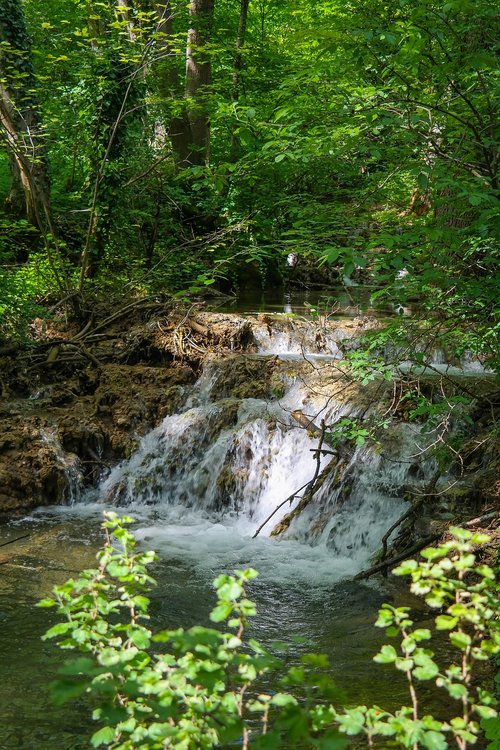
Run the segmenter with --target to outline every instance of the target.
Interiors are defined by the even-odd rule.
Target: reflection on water
[[[217,306],[217,310],[223,312],[254,313],[278,313],[300,315],[325,315],[332,318],[339,317],[354,317],[360,315],[383,316],[398,314],[411,315],[412,309],[397,307],[386,301],[372,301],[372,296],[379,288],[364,286],[354,286],[352,287],[339,287],[326,290],[288,290],[279,287],[263,289],[241,289],[232,301],[227,302],[222,306]]]
[[[27,533],[30,537],[0,549],[0,662],[2,669],[0,688],[0,750],[81,750],[88,747],[88,738],[92,730],[89,710],[83,701],[60,708],[51,705],[47,685],[66,656],[51,642],[41,642],[41,635],[55,621],[53,611],[34,608],[36,601],[49,593],[53,585],[94,564],[94,554],[100,543],[99,515],[75,516],[60,510],[44,511],[43,516],[0,528],[0,543]],[[305,649],[329,653],[336,681],[355,702],[384,701],[383,675],[370,659],[385,638],[373,625],[377,608],[389,593],[358,583],[339,582],[316,589],[300,581],[296,585],[267,579],[263,576],[252,584],[250,595],[257,603],[258,614],[251,626],[251,635],[269,646],[276,640],[288,640],[292,643],[288,658],[293,661]],[[215,602],[211,582],[218,571],[163,553],[154,573],[159,583],[153,594],[152,614],[155,627],[189,626],[196,623],[209,624],[208,615]],[[404,699],[404,683],[395,684],[392,676],[386,683],[387,698],[393,706]],[[294,643],[293,636],[302,636],[307,640],[303,646]],[[248,561],[258,567],[258,561]]]

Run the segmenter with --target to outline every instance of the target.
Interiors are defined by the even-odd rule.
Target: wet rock
[[[0,430],[8,433],[8,439],[3,441],[3,449],[0,455],[0,518],[6,514],[15,514],[45,503],[60,503],[64,501],[68,485],[66,467],[48,438],[51,433],[52,427],[48,421],[35,417],[27,418],[17,416],[0,420]]]
[[[17,514],[39,505],[66,502],[72,491],[72,482],[90,485],[96,484],[109,465],[131,454],[137,445],[137,437],[152,428],[167,415],[177,410],[183,401],[185,386],[193,382],[194,375],[191,369],[185,367],[163,368],[134,365],[109,364],[98,370],[92,369],[64,381],[35,391],[36,398],[17,399],[5,405],[0,418],[0,510],[0,516]]]
[[[271,378],[274,370],[275,362],[263,357],[257,357],[235,356],[224,363],[224,367],[217,369],[216,376],[211,395],[216,400],[232,396],[236,398],[269,398],[273,397]]]

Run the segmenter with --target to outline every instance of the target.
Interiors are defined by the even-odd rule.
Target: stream
[[[364,414],[371,404],[366,392],[332,387],[335,378],[332,366],[338,358],[337,341],[326,342],[322,359],[312,351],[304,362],[303,342],[261,334],[256,355],[207,363],[196,385],[186,389],[183,407],[140,440],[137,450],[105,476],[97,489],[82,492],[77,467],[68,465],[69,492],[66,505],[41,508],[29,516],[0,527],[0,544],[17,538],[15,559],[0,566],[0,665],[0,750],[73,750],[87,748],[92,726],[84,701],[58,709],[51,704],[47,687],[64,657],[51,642],[42,642],[39,637],[54,621],[52,612],[33,608],[37,600],[49,593],[51,587],[91,564],[101,542],[100,525],[103,509],[113,508],[136,518],[134,530],[142,547],[157,549],[160,559],[153,572],[159,583],[153,594],[153,623],[160,628],[206,623],[215,598],[210,583],[221,572],[252,565],[261,573],[248,592],[259,608],[250,634],[270,647],[275,639],[290,642],[289,659],[294,660],[306,649],[329,654],[337,682],[352,701],[394,706],[406,701],[405,686],[392,671],[374,664],[371,658],[384,640],[384,634],[372,626],[381,602],[405,599],[413,607],[420,606],[399,582],[352,582],[352,576],[368,566],[385,532],[407,507],[400,488],[423,489],[433,466],[414,459],[415,427],[401,422],[388,431],[381,451],[364,444],[344,452],[311,503],[278,539],[268,536],[275,525],[299,500],[305,485],[333,459],[329,454],[315,460],[318,439],[295,422],[293,412],[298,409],[309,418],[333,424],[340,418]],[[272,367],[274,388],[272,398],[251,397],[243,387],[257,367]],[[279,504],[294,494],[294,498],[270,518],[256,538],[251,538]]]

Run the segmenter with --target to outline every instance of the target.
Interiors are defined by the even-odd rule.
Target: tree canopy
[[[216,281],[225,290],[260,279],[264,283],[284,283],[304,266],[317,268],[316,281],[367,282],[400,306],[413,298],[444,321],[442,330],[455,345],[493,360],[495,349],[495,315],[497,303],[498,147],[496,132],[498,13],[493,0],[356,1],[192,0],[188,5],[174,0],[36,0],[0,0],[0,197],[3,207],[0,247],[0,313],[5,331],[16,329],[29,304],[46,294],[82,295],[127,286],[136,291],[194,292]],[[296,271],[286,262],[291,254]]]

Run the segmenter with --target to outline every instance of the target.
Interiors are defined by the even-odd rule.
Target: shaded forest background
[[[3,337],[19,336],[40,305],[66,299],[78,314],[89,310],[95,297],[163,293],[187,296],[214,285],[223,291],[236,291],[243,286],[295,284],[309,287],[358,282],[374,285],[374,297],[385,297],[398,307],[417,300],[428,322],[457,354],[468,350],[495,364],[498,295],[498,143],[496,139],[498,8],[492,0],[392,0],[388,2],[323,0],[193,0],[189,3],[163,0],[0,0],[0,324]]]

